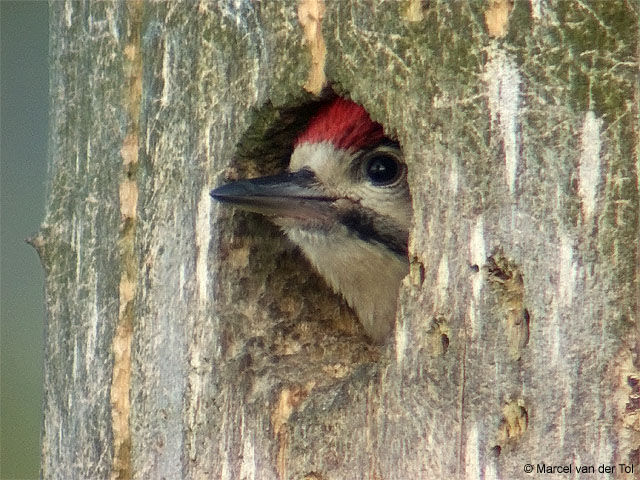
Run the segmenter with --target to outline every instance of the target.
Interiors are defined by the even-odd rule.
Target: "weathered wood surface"
[[[33,240],[45,266],[47,309],[43,478],[290,478],[294,479],[534,478],[523,471],[527,464],[579,465],[632,464],[640,472],[640,408],[638,262],[638,7],[631,2],[549,1],[429,2],[290,1],[193,3],[51,2],[51,113],[49,206],[40,235]],[[415,218],[410,244],[412,268],[401,290],[396,334],[385,348],[370,347],[362,338],[352,315],[272,226],[257,216],[233,213],[212,203],[207,192],[226,178],[275,169],[279,158],[259,154],[261,134],[279,124],[278,110],[302,104],[326,81],[364,106],[402,142],[409,166]],[[618,470],[612,478],[632,478]]]

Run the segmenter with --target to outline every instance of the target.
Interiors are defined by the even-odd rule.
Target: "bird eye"
[[[385,186],[394,183],[399,177],[403,170],[402,166],[397,157],[389,153],[383,152],[376,152],[365,161],[364,166],[364,172],[366,176],[373,185],[380,186]]]

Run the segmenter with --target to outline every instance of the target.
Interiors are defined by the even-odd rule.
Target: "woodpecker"
[[[337,97],[319,110],[296,140],[287,171],[281,174],[232,182],[210,191],[215,200],[249,211],[263,214],[273,221],[304,254],[333,290],[342,295],[358,316],[368,336],[376,343],[384,343],[395,323],[398,291],[403,278],[408,272],[407,242],[412,213],[411,199],[406,177],[407,170],[399,145],[384,135],[383,126],[372,121],[363,107],[342,97]]]

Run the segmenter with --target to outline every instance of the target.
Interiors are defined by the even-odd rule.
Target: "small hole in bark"
[[[449,339],[449,329],[447,323],[446,318],[442,316],[437,316],[431,320],[431,324],[427,333],[429,341],[429,345],[428,352],[432,357],[445,355],[449,347],[450,340]]]
[[[497,439],[501,448],[511,447],[520,442],[523,436],[526,432],[528,428],[528,413],[523,400],[510,400],[504,403],[502,409],[503,416],[498,429]]]
[[[446,334],[442,334],[441,336],[441,340],[443,349],[443,354],[446,354],[447,351],[449,346],[449,338]]]
[[[425,269],[424,265],[417,256],[414,256],[410,263],[410,276],[414,285],[421,287],[423,285],[425,278]]]
[[[483,268],[486,273],[486,277],[496,295],[498,305],[505,320],[504,324],[505,339],[511,358],[516,361],[521,357],[523,348],[528,344],[530,315],[527,309],[523,307],[525,290],[524,277],[518,265],[507,257],[501,249],[496,249],[492,255],[488,257],[487,262]]]
[[[321,474],[317,472],[310,472],[304,476],[304,480],[325,480],[325,477]]]

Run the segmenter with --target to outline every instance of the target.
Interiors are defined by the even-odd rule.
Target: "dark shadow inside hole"
[[[227,180],[274,174],[284,171],[288,166],[295,139],[319,109],[336,95],[328,92],[322,98],[296,106],[278,108],[269,103],[260,108],[253,111],[251,125],[237,145],[232,168],[236,171]]]

